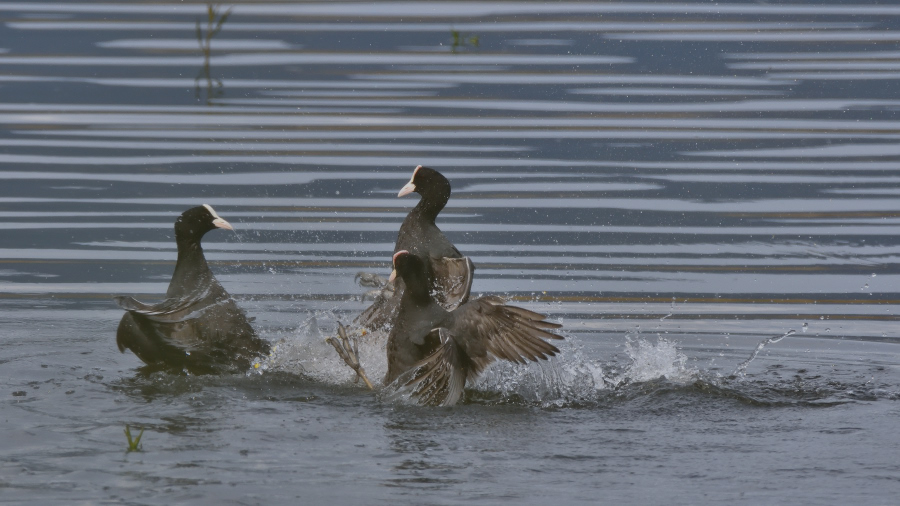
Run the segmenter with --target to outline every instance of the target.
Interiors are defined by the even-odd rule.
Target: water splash
[[[356,384],[356,375],[335,352],[331,345],[325,342],[325,337],[336,334],[336,323],[339,319],[338,315],[331,311],[318,311],[299,328],[284,336],[273,346],[270,355],[254,365],[254,372],[277,371],[303,375],[325,384]],[[360,362],[372,381],[376,381],[386,373],[387,369],[386,351],[387,333],[383,332],[364,333],[358,330],[348,328],[349,336],[358,338]],[[330,322],[325,326],[320,325],[319,320]]]
[[[746,368],[767,345],[772,343],[776,343],[787,337],[797,333],[793,329],[780,336],[775,336],[765,339],[759,343],[749,358],[737,366],[731,376],[738,377],[743,377],[745,373]]]
[[[560,353],[551,360],[534,363],[525,366],[503,361],[496,362],[473,383],[467,386],[467,399],[474,402],[539,404],[544,407],[558,407],[596,403],[627,386],[662,380],[668,384],[686,386],[704,378],[704,372],[688,366],[688,358],[674,342],[660,335],[653,340],[643,337],[637,329],[625,334],[625,360],[603,362],[585,352],[583,344],[577,336],[567,334],[565,341],[559,343]],[[286,335],[282,335],[268,357],[254,365],[254,372],[276,371],[302,375],[323,383],[337,385],[362,384],[325,341],[324,337],[335,334],[335,327],[340,315],[333,310],[317,311],[300,327]],[[386,345],[388,332],[366,333],[357,330],[350,333],[359,339],[359,359],[371,379],[376,381],[387,372]],[[777,342],[796,332],[792,330],[782,335],[768,338],[760,342],[749,358],[738,366],[730,377],[743,377],[745,369],[768,344]],[[404,404],[410,403],[407,391],[389,385],[379,390],[378,397],[381,402]]]
[[[501,399],[519,399],[525,402],[538,403],[547,407],[597,402],[603,394],[614,391],[627,384],[650,381],[662,378],[674,383],[684,384],[694,381],[699,373],[694,369],[686,366],[687,358],[673,342],[661,337],[654,343],[630,333],[626,337],[625,351],[631,363],[620,370],[614,362],[603,364],[599,360],[590,358],[584,353],[582,344],[576,336],[566,335],[566,340],[558,346],[562,352],[552,360],[523,366],[506,362],[497,362],[471,387],[482,395],[495,396],[499,394]]]
[[[627,382],[644,382],[664,378],[671,382],[684,384],[693,381],[697,376],[697,370],[686,366],[687,358],[677,347],[675,343],[662,337],[658,338],[655,344],[641,338],[628,335],[625,345],[625,350],[631,360],[631,364],[618,379],[618,385]]]
[[[507,362],[495,362],[470,388],[478,390],[481,395],[498,396],[502,399],[520,399],[525,402],[538,403],[545,405],[559,405],[587,401],[594,399],[598,390],[603,390],[609,386],[600,361],[585,358],[580,342],[574,336],[566,336],[566,340],[558,344],[561,354],[547,362],[542,361],[524,366]]]

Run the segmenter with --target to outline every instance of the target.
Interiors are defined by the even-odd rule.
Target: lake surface
[[[604,503],[617,504],[893,504],[900,490],[898,419],[900,392],[900,142],[900,6],[872,4],[493,2],[236,4],[204,53],[195,33],[208,34],[206,5],[178,3],[4,2],[0,4],[0,443],[0,502],[54,504],[489,504]],[[502,295],[564,324],[563,354],[550,363],[523,368],[497,364],[454,408],[420,408],[381,399],[356,384],[323,339],[366,307],[356,272],[387,274],[397,228],[418,197],[394,197],[420,163],[447,174],[455,191],[438,224],[477,267],[474,292]],[[121,313],[110,296],[123,293],[151,302],[162,298],[174,265],[173,221],[183,210],[210,203],[238,232],[212,231],[203,244],[214,271],[277,351],[245,375],[195,376],[143,372],[136,356],[117,352],[114,335]],[[363,362],[376,379],[385,371],[384,351],[377,342],[363,345]],[[125,427],[144,428],[141,452],[126,452]]]

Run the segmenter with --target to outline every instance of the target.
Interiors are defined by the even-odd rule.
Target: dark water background
[[[894,504],[900,491],[898,326],[900,233],[900,5],[878,4],[492,2],[236,4],[205,56],[194,32],[207,7],[197,3],[2,2],[0,14],[0,502],[52,504],[361,504],[545,504],[549,502],[617,504]],[[561,358],[540,368],[495,367],[454,409],[416,408],[379,400],[357,386],[321,339],[365,307],[353,278],[359,270],[386,274],[397,228],[416,198],[394,198],[418,163],[440,169],[451,179],[455,193],[438,224],[478,266],[475,292],[503,294],[564,324],[567,341]],[[210,233],[203,244],[219,278],[277,347],[275,355],[244,376],[201,377],[140,373],[136,356],[118,353],[113,338],[120,314],[111,293],[158,301],[174,266],[173,220],[183,209],[208,202],[239,231]],[[144,427],[143,452],[126,452],[124,426]],[[375,344],[362,349],[369,371],[383,372],[383,351]],[[794,332],[746,362],[760,342]]]

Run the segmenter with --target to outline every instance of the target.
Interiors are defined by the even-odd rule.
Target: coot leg
[[[358,344],[356,337],[352,340],[348,337],[344,326],[338,321],[338,339],[330,337],[325,340],[333,346],[338,354],[344,361],[349,366],[356,372],[358,377],[361,378],[370,389],[374,390],[374,387],[367,377],[364,370],[359,361]]]
[[[383,288],[388,282],[388,280],[378,274],[363,272],[358,272],[354,279],[360,286],[376,288]]]

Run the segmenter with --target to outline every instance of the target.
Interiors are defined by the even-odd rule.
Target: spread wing
[[[434,277],[433,284],[433,293],[436,301],[447,310],[451,311],[468,301],[473,279],[474,265],[467,257],[457,258],[447,258],[431,259]],[[384,328],[393,323],[399,310],[400,303],[405,287],[401,279],[397,277],[392,281],[388,282],[376,296],[375,301],[358,316],[354,320],[354,324],[372,330]]]
[[[433,353],[419,362],[408,371],[399,377],[396,381],[418,404],[434,406],[449,406],[455,404],[462,396],[466,380],[467,360],[453,337],[447,329],[435,328],[425,339],[438,339],[440,344]]]
[[[503,299],[493,296],[487,296],[468,302],[452,313],[448,325],[452,336],[472,363],[472,368],[468,371],[469,378],[474,378],[496,359],[506,360],[523,365],[529,361],[546,360],[560,351],[548,341],[564,339],[550,330],[561,328],[560,324],[545,321],[544,315],[515,306],[505,305]]]
[[[374,302],[359,315],[354,320],[354,324],[367,329],[372,330],[383,328],[393,322],[399,309],[400,301],[402,297],[403,287],[402,281],[398,278],[387,283],[376,296]]]
[[[473,279],[475,266],[468,257],[454,258],[443,258],[431,259],[434,278],[434,283],[433,287],[436,299],[446,310],[451,311],[468,301]]]
[[[256,335],[245,314],[223,288],[216,284],[194,292],[180,298],[171,298],[154,305],[144,304],[130,297],[115,297],[116,302],[127,311],[119,324],[116,339],[119,350],[130,349],[147,364],[164,364],[174,367],[187,367],[197,371],[206,372],[224,368],[245,369],[253,357],[269,352],[268,343]]]
[[[560,328],[560,324],[545,321],[544,315],[518,307],[505,305],[500,297],[483,297],[476,300],[468,302],[452,313],[451,319],[429,333],[424,340],[437,339],[439,344],[436,350],[398,378],[397,382],[414,399],[420,404],[446,406],[455,404],[463,394],[466,381],[474,379],[493,361],[499,359],[525,364],[529,361],[546,360],[560,351],[547,340],[560,340],[564,338],[548,330]]]
[[[203,289],[197,290],[179,298],[170,298],[154,305],[146,304],[127,296],[115,296],[114,300],[122,309],[150,320],[163,323],[172,323],[184,321],[196,316],[198,312],[202,311],[208,307],[219,304],[230,299],[229,294],[217,284],[212,284]]]

